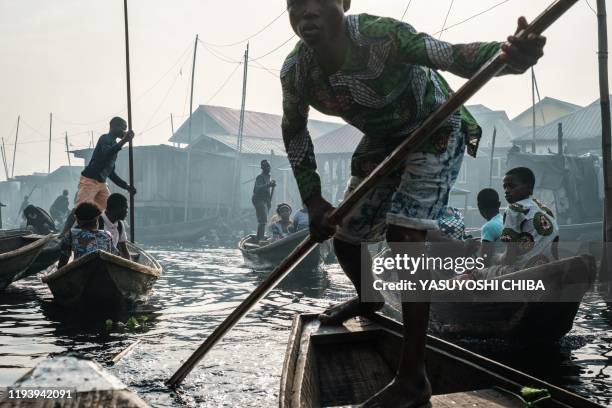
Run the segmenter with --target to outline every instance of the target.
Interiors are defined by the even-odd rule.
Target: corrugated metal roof
[[[541,112],[545,105],[554,105],[565,109],[570,113],[577,110],[582,108],[581,106],[567,102],[554,98],[548,97],[542,98],[542,100],[535,104],[536,118],[539,121],[541,117]],[[511,120],[516,123],[521,120],[526,116],[530,118],[532,117],[532,109],[535,107],[530,107],[524,111]]]
[[[600,101],[599,99],[585,107],[566,115],[546,125],[540,127],[536,129],[536,140],[557,140],[558,130],[558,123],[562,123],[564,139],[581,140],[593,138],[600,138],[602,133]],[[532,131],[530,130],[515,139],[517,141],[528,141],[532,140]]]
[[[194,141],[202,135],[207,135],[211,130],[206,127],[211,127],[216,124],[218,128],[213,130],[217,134],[222,131],[230,135],[238,136],[240,119],[240,110],[225,107],[206,105],[200,105],[193,114],[192,119],[192,133]],[[244,136],[249,136],[270,139],[282,139],[281,123],[282,119],[281,115],[250,111],[245,111],[244,130],[243,132]],[[337,123],[314,120],[309,120],[308,127],[314,140],[315,139],[344,125]],[[186,143],[189,139],[189,120],[186,120],[170,139],[171,142],[182,143]],[[211,120],[214,123],[204,123]]]
[[[269,155],[273,152],[276,156],[286,156],[283,140],[276,139],[244,136],[243,140],[242,149],[242,153],[247,154],[254,154]],[[209,138],[218,141],[234,151],[236,150],[237,138],[235,135],[221,135],[215,134],[213,135],[205,135]],[[198,146],[194,144],[194,149]]]
[[[334,154],[353,153],[357,146],[363,136],[362,132],[350,125],[346,125],[325,135],[317,139],[313,142],[316,154]]]
[[[71,179],[76,177],[79,178],[81,171],[85,168],[82,166],[61,166],[50,174],[48,176],[47,180],[49,181],[58,180]]]
[[[483,132],[480,146],[485,147],[491,146],[494,129],[497,129],[496,138],[496,147],[512,147],[512,141],[523,133],[523,128],[510,121],[505,111],[495,111],[490,109],[483,105],[473,105],[466,107],[477,121],[481,127]]]

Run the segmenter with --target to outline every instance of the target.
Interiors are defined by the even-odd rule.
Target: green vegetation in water
[[[129,331],[131,332],[141,330],[145,330],[147,327],[147,321],[149,320],[149,316],[143,315],[141,316],[134,316],[130,317],[127,321],[123,322],[119,321],[115,322],[111,319],[107,319],[105,322],[105,328],[107,332],[113,331],[114,328],[117,331]]]

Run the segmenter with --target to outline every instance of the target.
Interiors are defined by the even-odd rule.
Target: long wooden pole
[[[490,168],[489,183],[489,187],[492,187],[493,167],[496,139],[496,135],[497,131],[495,126],[493,134],[490,155]]]
[[[128,13],[127,0],[124,0],[125,47],[126,57],[126,72],[127,94],[128,126],[128,130],[133,131],[132,120],[131,91],[130,72],[129,34],[128,27]],[[130,191],[130,241],[134,243],[135,237],[135,216],[134,195],[132,191]],[[133,140],[129,140],[129,183],[132,188],[134,184],[133,151]]]
[[[51,164],[51,154],[52,134],[52,126],[53,120],[52,113],[50,113],[49,135],[48,154],[48,174],[50,174]]]
[[[16,151],[18,142],[19,129],[20,121],[20,114],[18,117],[14,144],[13,155],[11,173],[11,178],[15,177],[14,176],[15,164],[16,155]]]
[[[453,114],[490,80],[506,67],[500,51],[490,60],[468,81],[441,106],[431,115],[409,136],[380,164],[371,173],[330,215],[329,220],[332,225],[337,225],[349,212],[362,197],[366,194],[386,175],[393,170],[403,161],[407,154],[413,151],[423,143]],[[166,383],[170,387],[174,387],[181,383],[188,374],[207,353],[253,306],[267,294],[311,252],[317,244],[309,235],[288,257],[283,260],[261,284],[223,321]],[[566,12],[578,0],[556,0],[525,29],[516,34],[519,39],[526,39],[529,34],[540,34]]]
[[[241,161],[243,141],[244,125],[245,115],[248,74],[249,50],[249,45],[248,43],[244,54],[243,83],[240,114],[237,141],[237,147],[236,160],[234,166],[234,172],[233,176],[234,180],[234,193],[232,196],[232,213],[239,211],[241,203],[241,185],[240,181],[241,177]]]
[[[535,76],[533,67],[531,67],[531,74],[532,96],[532,153],[536,154],[536,111],[535,113],[536,108],[535,95]]]
[[[612,282],[612,252],[609,247],[612,235],[612,134],[609,92],[608,61],[607,21],[606,20],[607,16],[605,0],[597,0],[598,34],[599,81],[601,114],[602,132],[602,153],[605,197],[604,202],[604,229],[603,234],[604,248],[600,274],[600,281],[608,282]],[[608,290],[608,297],[612,292]]]
[[[188,221],[189,210],[190,190],[191,168],[190,169],[191,157],[192,129],[193,100],[195,76],[196,61],[198,44],[198,35],[196,34],[194,49],[192,68],[191,79],[190,104],[188,132],[187,161],[185,184],[184,207],[184,222]]]

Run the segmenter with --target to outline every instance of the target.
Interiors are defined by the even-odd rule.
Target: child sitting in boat
[[[523,167],[517,167],[508,171],[503,180],[504,193],[509,205],[503,217],[503,228],[500,240],[506,244],[506,248],[498,264],[481,270],[474,270],[470,277],[474,279],[488,279],[507,274],[522,269],[545,264],[559,258],[556,245],[559,240],[559,229],[551,210],[532,196],[535,183],[535,176],[529,168]]]
[[[95,204],[87,202],[83,202],[77,206],[74,213],[77,221],[77,228],[71,229],[69,233],[63,237],[61,248],[61,254],[57,268],[60,268],[68,263],[71,254],[74,254],[74,261],[90,253],[101,250],[112,253],[112,237],[110,233],[98,228],[101,212]]]
[[[285,203],[277,205],[276,213],[278,213],[273,217],[272,222],[270,229],[272,236],[272,241],[275,241],[284,238],[295,231],[293,229],[293,224],[290,218],[292,211],[292,207]]]

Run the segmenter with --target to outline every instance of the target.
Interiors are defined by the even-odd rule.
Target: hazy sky
[[[72,149],[89,145],[91,130],[96,138],[106,130],[108,121],[113,115],[125,115],[126,98],[123,17],[123,0],[0,0],[0,136],[4,137],[11,161],[17,116],[22,118],[16,157],[15,175],[47,171],[49,113],[53,111],[52,169],[67,163],[63,136],[67,130]],[[137,134],[136,144],[164,144],[171,135],[170,114],[174,113],[176,129],[188,113],[188,89],[195,34],[208,44],[229,44],[248,38],[284,12],[285,0],[129,0],[134,130]],[[581,1],[546,34],[548,41],[545,58],[535,67],[541,94],[585,105],[598,98],[596,16],[585,0]],[[451,26],[500,3],[496,8],[444,32],[441,38],[454,43],[502,39],[514,32],[517,16],[522,15],[532,18],[550,4],[548,0],[455,0],[446,25]],[[241,102],[242,67],[230,77],[243,55],[245,43],[228,47],[211,47],[215,55],[202,46],[198,47],[194,106],[207,103],[238,108]],[[442,28],[451,0],[353,0],[352,13],[367,13],[401,18],[408,4],[405,20],[421,31],[435,33]],[[294,39],[274,52],[250,64],[247,109],[275,113],[281,113],[281,93],[277,75],[285,55],[295,43]],[[524,75],[495,79],[471,101],[506,111],[512,117],[527,108],[531,102],[530,76]],[[260,58],[289,39],[292,34],[286,14],[250,41],[252,58]],[[456,89],[464,80],[445,74]],[[4,180],[4,171],[0,165],[0,180]],[[217,93],[226,79],[227,85]],[[596,0],[588,0],[594,8]]]

